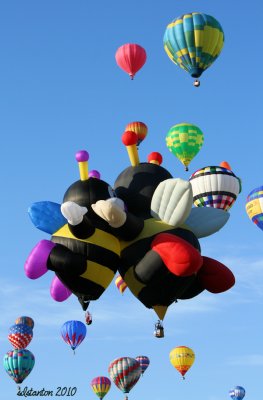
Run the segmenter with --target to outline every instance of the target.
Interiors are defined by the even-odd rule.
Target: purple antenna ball
[[[95,170],[91,170],[88,175],[90,177],[100,179],[100,175],[99,171]]]
[[[75,156],[76,160],[79,162],[83,162],[88,161],[89,157],[89,153],[87,151],[83,150],[79,151],[78,151]]]

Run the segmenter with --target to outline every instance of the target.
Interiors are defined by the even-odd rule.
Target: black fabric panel
[[[65,272],[58,272],[60,273],[56,273],[56,274],[61,281],[78,297],[82,297],[84,296],[86,300],[95,300],[99,298],[104,291],[105,289],[101,286],[82,277],[80,277],[72,276],[72,274]]]
[[[65,246],[73,252],[78,253],[84,255],[86,259],[108,267],[110,269],[115,273],[120,263],[118,255],[109,250],[91,243],[87,243],[70,238],[68,238],[53,236],[52,238],[52,242],[61,244]]]
[[[167,271],[167,276],[162,280],[153,284],[148,284],[147,287],[143,288],[138,295],[138,298],[146,307],[151,308],[156,305],[161,305],[168,306],[174,302],[179,298],[181,298],[182,295],[196,278],[194,276],[188,277],[177,277],[168,272]]]

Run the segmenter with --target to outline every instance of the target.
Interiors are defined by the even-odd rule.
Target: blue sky
[[[97,375],[107,375],[108,364],[116,357],[146,355],[152,360],[148,369],[129,395],[130,399],[148,398],[152,400],[177,399],[223,400],[228,398],[228,390],[239,384],[247,390],[246,399],[258,398],[263,362],[262,338],[263,274],[262,232],[248,219],[245,209],[246,196],[254,188],[262,185],[262,99],[263,87],[261,75],[262,54],[260,50],[262,5],[260,0],[240,1],[235,5],[228,1],[209,0],[164,1],[135,0],[131,3],[119,0],[94,2],[59,0],[32,1],[10,0],[0,2],[0,62],[1,202],[1,215],[0,340],[3,355],[12,347],[7,338],[8,330],[18,316],[29,315],[35,320],[34,337],[28,348],[36,356],[35,368],[21,386],[40,390],[44,388],[55,393],[58,386],[77,387],[76,400],[97,398],[90,388],[90,381]],[[174,176],[186,179],[198,168],[227,160],[236,175],[242,179],[243,190],[230,212],[231,216],[226,226],[218,233],[200,241],[203,254],[225,263],[236,275],[236,284],[230,291],[217,295],[203,293],[196,298],[171,306],[165,319],[165,339],[159,340],[152,336],[156,316],[126,291],[122,297],[113,283],[100,299],[89,307],[95,319],[75,356],[60,337],[60,327],[66,320],[75,319],[83,320],[83,313],[74,297],[61,304],[54,302],[48,294],[52,273],[32,282],[25,277],[23,266],[30,251],[38,241],[49,236],[33,227],[26,211],[34,201],[48,200],[60,203],[68,186],[79,177],[75,158],[76,150],[85,149],[90,153],[89,169],[99,169],[103,179],[113,184],[118,174],[129,165],[127,153],[120,140],[126,124],[136,119],[148,124],[149,132],[140,149],[140,160],[144,162],[151,151],[160,151],[164,159],[163,164]],[[177,16],[192,11],[204,12],[217,18],[225,31],[225,46],[218,60],[203,75],[199,90],[193,87],[191,78],[169,60],[163,48],[162,39],[166,25]],[[166,148],[165,137],[171,126],[184,121],[196,124],[205,133],[204,145],[186,173],[180,163]],[[128,42],[140,43],[147,51],[147,62],[133,81],[116,65],[114,56],[118,46]],[[184,382],[169,361],[169,350],[180,345],[190,346],[196,352],[196,360]],[[16,385],[2,368],[0,390],[6,400],[16,399]],[[123,394],[113,385],[106,399],[123,399]]]

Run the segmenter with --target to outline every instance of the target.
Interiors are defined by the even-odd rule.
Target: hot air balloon
[[[64,323],[61,329],[61,335],[63,339],[72,349],[75,353],[75,349],[81,344],[84,339],[86,335],[86,326],[80,321],[72,320]]]
[[[138,122],[132,122],[128,124],[125,128],[125,131],[131,131],[135,132],[138,138],[137,143],[137,145],[138,147],[145,138],[148,132],[148,128],[146,124],[142,122],[136,121]]]
[[[197,155],[203,144],[204,136],[201,130],[196,126],[192,124],[186,123],[181,123],[171,127],[166,136],[166,144],[169,150],[182,162],[185,167],[185,170],[188,171],[188,166],[193,158]]]
[[[127,287],[127,285],[123,279],[120,275],[118,275],[115,281],[115,284],[118,289],[119,290],[121,294],[123,294]]]
[[[140,364],[141,368],[141,375],[143,375],[145,371],[148,367],[150,363],[150,361],[148,357],[146,356],[137,356],[136,359]]]
[[[115,57],[118,66],[122,69],[127,73],[128,73],[132,80],[137,72],[142,68],[146,61],[147,56],[144,48],[137,44],[127,43],[118,48]]]
[[[23,324],[27,325],[33,329],[34,327],[34,321],[31,317],[25,316],[21,316],[19,317],[15,320],[15,324]]]
[[[244,388],[240,386],[237,386],[235,387],[229,391],[229,393],[230,397],[234,400],[242,400],[244,398],[245,394],[245,390]]]
[[[94,392],[99,398],[101,400],[103,399],[110,389],[111,385],[111,382],[109,378],[108,377],[101,376],[94,378],[91,382],[91,386]]]
[[[24,349],[28,346],[31,341],[33,337],[33,332],[32,328],[27,325],[20,323],[21,324],[16,324],[11,326],[9,330],[8,339],[15,349]]]
[[[25,349],[15,349],[7,352],[4,357],[3,362],[4,367],[9,376],[17,383],[19,384],[23,382],[25,378],[29,375],[33,368],[35,363],[35,359],[33,354],[29,350]]]
[[[192,349],[188,347],[184,346],[178,346],[171,351],[169,357],[170,357],[170,361],[174,368],[176,368],[178,372],[182,375],[184,380],[184,376],[186,373],[191,367],[194,362],[195,358],[195,355]]]
[[[232,171],[220,166],[209,166],[200,169],[194,172],[189,179],[193,190],[193,201],[195,206],[200,207],[211,207],[228,211],[233,205],[236,200],[238,195],[241,191],[241,184],[240,180]]]
[[[109,366],[108,371],[111,379],[120,390],[124,393],[128,394],[133,387],[139,379],[141,375],[141,368],[140,364],[136,359],[129,357],[122,357],[112,361]],[[129,399],[126,395],[125,400]]]
[[[261,187],[256,188],[249,193],[246,200],[246,210],[247,214],[252,221],[262,230],[263,230],[263,186],[259,186]]]
[[[163,38],[164,48],[169,58],[177,65],[187,72],[194,78],[198,78],[218,57],[224,45],[224,35],[223,30],[219,22],[212,16],[197,12],[185,14],[173,20],[167,27]],[[198,80],[195,81],[195,86],[199,86],[200,84]]]

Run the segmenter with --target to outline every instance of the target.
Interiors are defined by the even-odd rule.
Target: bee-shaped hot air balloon
[[[41,230],[52,235],[50,240],[42,240],[32,250],[25,263],[25,274],[32,279],[37,279],[50,270],[56,273],[51,285],[51,296],[58,301],[64,301],[73,292],[78,298],[85,311],[90,301],[98,299],[113,279],[118,266],[120,248],[118,239],[113,234],[114,229],[93,211],[92,204],[100,200],[112,199],[110,201],[115,201],[113,190],[109,184],[99,178],[99,174],[96,170],[90,177],[88,173],[88,160],[89,156],[86,151],[79,151],[76,156],[80,172],[80,180],[76,181],[69,187],[64,195],[62,205],[47,201],[34,203],[29,210],[29,214],[34,225]]]
[[[202,256],[198,237],[208,236],[220,229],[228,221],[228,214],[222,210],[210,209],[192,209],[193,197],[191,183],[178,178],[174,179],[170,173],[160,165],[163,157],[157,152],[151,153],[147,162],[140,163],[137,148],[137,138],[134,132],[128,131],[123,134],[122,140],[127,149],[130,160],[132,165],[120,173],[114,184],[114,191],[118,198],[122,199],[125,205],[125,210],[131,222],[133,216],[137,218],[136,222],[137,236],[130,235],[131,224],[122,227],[126,232],[126,238],[120,241],[121,253],[119,272],[133,294],[148,308],[153,308],[161,321],[164,317],[168,306],[178,299],[187,299],[196,296],[205,289],[215,293],[227,290],[234,284],[234,277],[232,273],[227,267],[215,260]],[[107,201],[103,201],[93,207],[94,211],[107,221],[104,211]],[[113,217],[118,219],[118,211],[122,216],[123,210],[115,203],[115,208],[108,220]]]

